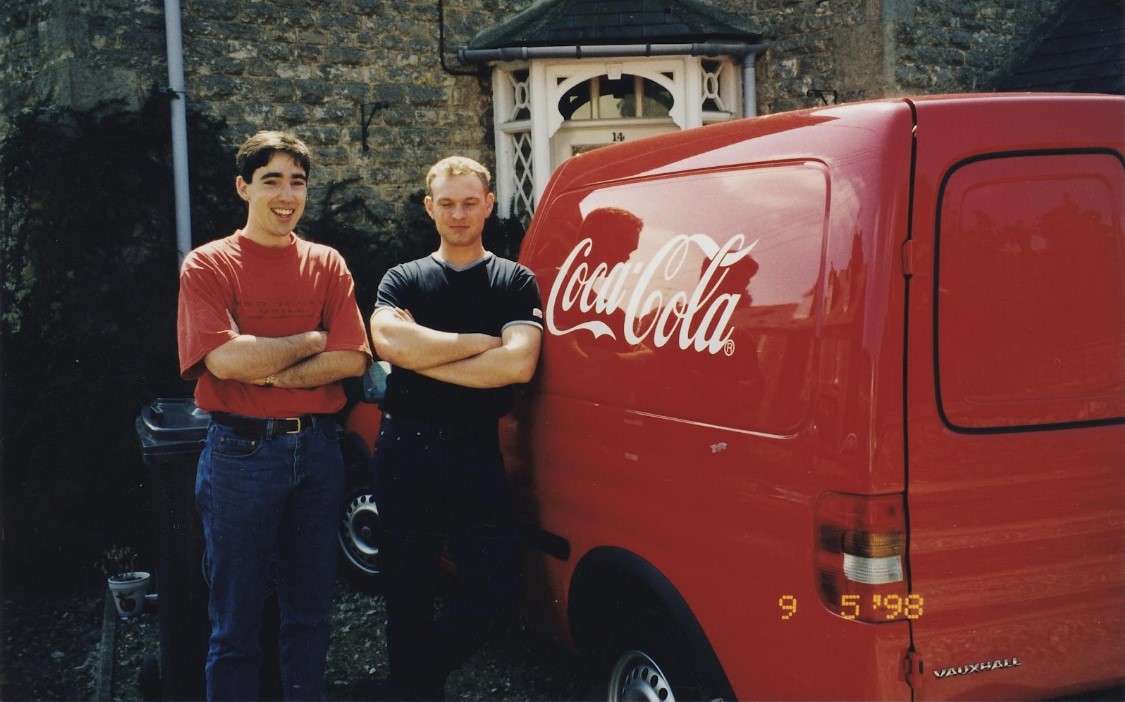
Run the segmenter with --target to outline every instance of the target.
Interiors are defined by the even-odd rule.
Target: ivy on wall
[[[14,563],[35,562],[39,573],[82,577],[110,539],[129,539],[140,549],[149,545],[143,465],[132,423],[142,405],[157,397],[191,394],[178,375],[175,342],[177,271],[168,99],[157,94],[139,111],[124,111],[110,103],[84,113],[47,106],[22,115],[0,149],[0,355],[0,412],[5,572]],[[192,184],[195,220],[208,227],[237,215],[237,203],[224,204],[231,180],[216,167],[222,125],[193,117]]]

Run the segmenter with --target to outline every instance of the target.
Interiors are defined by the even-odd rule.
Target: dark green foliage
[[[359,197],[348,198],[346,187],[355,181],[345,181],[328,187],[319,208],[320,218],[316,220],[307,219],[297,228],[304,237],[333,247],[344,257],[355,280],[357,301],[365,320],[373,311],[378,285],[385,271],[398,263],[420,257],[437,248],[438,238],[432,222],[425,213],[421,191],[414,194],[403,208],[406,214],[396,221],[390,213],[388,207],[378,212]]]
[[[519,218],[503,219],[497,218],[495,211],[486,224],[483,234],[483,239],[486,249],[500,256],[514,260],[518,260],[525,229]]]
[[[178,268],[167,98],[156,94],[140,112],[124,112],[110,104],[86,113],[47,107],[22,116],[0,150],[0,249],[3,283],[0,293],[0,331],[3,516],[5,574],[28,571],[18,566],[35,563],[35,574],[85,578],[108,543],[121,540],[143,552],[150,547],[144,466],[132,423],[142,405],[158,396],[190,394],[190,387],[179,379],[176,360],[175,323]],[[230,191],[229,179],[201,170],[192,174],[193,198],[204,228],[239,211],[216,209],[220,192]],[[212,163],[218,126],[196,119],[191,126],[196,164]]]

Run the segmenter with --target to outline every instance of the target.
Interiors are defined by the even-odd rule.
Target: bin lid
[[[142,448],[146,454],[158,454],[192,450],[197,451],[205,440],[210,417],[209,413],[198,408],[192,398],[159,398],[143,407],[136,421],[136,429]]]

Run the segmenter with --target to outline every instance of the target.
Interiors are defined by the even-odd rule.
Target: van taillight
[[[904,573],[905,514],[903,494],[867,496],[825,492],[819,499],[816,507],[817,561],[820,597],[830,610],[846,618],[875,623],[908,618],[920,608],[919,600],[908,593]]]

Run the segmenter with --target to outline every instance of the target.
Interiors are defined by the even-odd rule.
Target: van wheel
[[[637,612],[627,620],[633,623],[610,638],[616,643],[601,654],[602,671],[607,670],[606,663],[613,662],[609,669],[608,686],[602,688],[601,694],[607,694],[608,702],[686,702],[722,698],[714,692],[720,687],[708,684],[699,671],[694,658],[683,642],[683,636],[671,622],[663,619],[661,610],[651,610],[643,613]]]
[[[609,702],[675,702],[675,696],[668,680],[657,664],[646,654],[640,651],[631,650],[624,653],[619,657],[610,674],[608,697]]]
[[[338,533],[338,540],[344,572],[355,584],[368,589],[377,588],[380,572],[380,550],[379,546],[380,528],[379,511],[375,496],[371,488],[367,486],[360,486],[349,490],[345,498]]]

